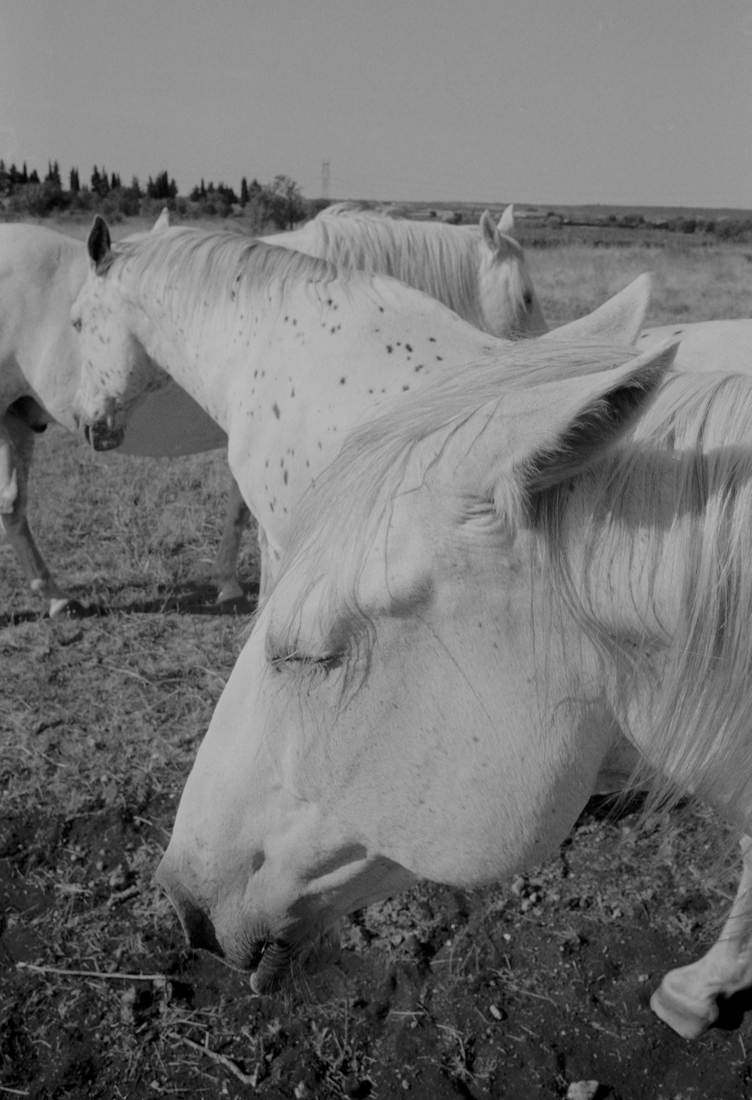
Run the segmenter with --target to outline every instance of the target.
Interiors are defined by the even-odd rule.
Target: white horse
[[[85,244],[57,232],[31,225],[11,224],[0,226],[0,522],[33,591],[46,601],[52,617],[71,603],[52,576],[35,543],[27,518],[27,489],[35,434],[54,421],[75,431],[71,405],[79,383],[80,360],[76,338],[70,326],[70,310],[89,270]],[[124,453],[163,457],[209,450],[226,445],[226,436],[186,393],[173,384],[143,404],[132,421]],[[220,588],[220,600],[237,598],[242,592],[235,577],[237,542],[233,531],[234,511],[232,498],[215,570]],[[165,211],[151,232],[160,232],[168,223]]]
[[[677,339],[681,341],[677,357],[677,366],[695,370],[730,370],[752,373],[752,318],[729,319],[673,324],[648,328],[643,331],[636,342],[637,350],[644,351],[656,346],[667,339]]]
[[[105,222],[98,218],[88,239],[92,270],[70,315],[79,335],[83,366],[78,404],[91,442],[100,448],[119,444],[131,413],[146,394],[156,391],[171,377],[205,409],[229,437],[229,464],[243,497],[258,523],[262,548],[261,594],[265,594],[287,540],[296,502],[336,454],[347,431],[388,396],[417,388],[439,367],[458,367],[507,343],[482,332],[432,298],[393,279],[342,270],[322,260],[233,234],[178,228],[113,248]],[[572,324],[572,334],[616,326],[634,340],[644,317],[649,281],[642,279],[589,319]]]
[[[436,222],[389,218],[372,211],[353,209],[347,205],[324,210],[298,230],[265,237],[265,241],[328,260],[338,267],[391,276],[430,295],[485,332],[505,339],[540,334],[548,329],[519,243],[514,237],[514,212],[510,204],[496,225],[487,209],[481,217],[479,227],[457,226]]]
[[[279,577],[232,672],[183,793],[171,842],[158,870],[192,944],[214,950],[232,966],[255,972],[251,983],[262,992],[284,971],[287,961],[342,915],[424,879],[466,887],[496,881],[542,860],[566,835],[626,736],[655,779],[658,797],[687,790],[708,800],[742,832],[752,824],[749,717],[752,700],[752,575],[748,533],[752,525],[752,378],[675,372],[662,382],[675,348],[665,346],[632,360],[627,352],[535,341],[503,348],[491,362],[435,380],[357,431],[305,501]],[[752,984],[752,902],[748,851],[742,888],[720,942],[701,963],[668,976],[652,1005],[680,1034],[695,1036],[717,1016],[716,999]]]

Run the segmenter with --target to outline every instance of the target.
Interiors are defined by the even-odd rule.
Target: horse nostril
[[[90,445],[92,444],[91,433],[90,425],[86,424],[84,428],[84,435],[86,442]]]
[[[187,941],[192,948],[205,950],[215,955],[222,957],[224,953],[220,947],[212,921],[207,914],[191,901],[183,899],[179,907],[179,914],[185,933]]]

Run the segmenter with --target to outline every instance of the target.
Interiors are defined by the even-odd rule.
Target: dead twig
[[[167,978],[162,974],[148,974],[113,972],[105,972],[94,970],[87,970],[67,969],[48,966],[43,966],[22,962],[16,962],[16,969],[22,969],[41,974],[51,974],[68,977],[82,977],[109,980],[144,981],[155,981],[166,982]]]
[[[235,1076],[242,1084],[256,1087],[258,1083],[257,1070],[252,1074],[245,1074],[233,1060],[227,1056],[212,1050],[207,1045],[203,1045],[176,1033],[167,1033],[166,1037],[177,1041],[205,1055],[225,1068]]]

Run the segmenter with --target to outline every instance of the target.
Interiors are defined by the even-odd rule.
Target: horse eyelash
[[[301,673],[311,670],[316,670],[327,674],[340,666],[344,658],[344,654],[340,653],[325,654],[321,656],[314,656],[298,651],[287,652],[274,654],[269,658],[269,662],[275,671],[280,672],[285,668],[292,669]]]

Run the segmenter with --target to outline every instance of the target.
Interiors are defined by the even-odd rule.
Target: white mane
[[[304,228],[311,236],[315,253],[336,265],[361,270],[369,274],[387,274],[434,297],[478,327],[483,327],[478,289],[478,251],[480,236],[477,227],[467,227],[386,217],[375,212],[325,209]],[[524,258],[522,248],[513,238],[504,236],[509,252],[521,264]]]
[[[326,260],[272,245],[245,235],[226,231],[208,232],[180,226],[114,246],[110,262],[99,270],[115,280],[127,277],[142,300],[157,301],[166,299],[177,278],[180,282],[180,307],[185,316],[202,317],[211,313],[214,323],[226,316],[228,322],[251,299],[257,306],[263,299],[284,300],[285,293],[309,283],[325,286],[327,282],[338,279],[352,283],[365,281],[361,272],[340,272]]]

